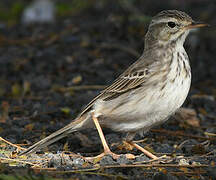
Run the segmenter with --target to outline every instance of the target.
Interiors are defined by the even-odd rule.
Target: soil
[[[91,2],[89,6],[75,13],[67,13],[61,16],[57,16],[56,22],[52,24],[34,24],[30,26],[24,26],[18,22],[10,25],[3,21],[0,25],[0,93],[1,112],[0,117],[0,136],[13,144],[23,144],[22,147],[26,147],[66,125],[73,120],[85,105],[139,57],[143,50],[143,40],[151,17],[161,10],[168,9],[177,9],[185,11],[197,20],[209,23],[213,27],[201,29],[190,34],[185,44],[185,48],[191,61],[192,73],[192,86],[187,99],[182,109],[166,123],[153,129],[143,137],[137,135],[135,140],[144,140],[137,143],[149,150],[159,157],[165,155],[163,159],[153,162],[136,149],[129,150],[129,146],[122,143],[125,134],[116,133],[108,129],[103,130],[113,153],[134,153],[137,159],[129,160],[122,156],[116,161],[111,156],[106,156],[94,162],[87,162],[82,156],[94,156],[100,154],[103,150],[96,130],[90,129],[72,134],[68,137],[63,139],[44,149],[36,155],[32,155],[30,160],[26,157],[28,163],[12,162],[3,163],[2,158],[10,158],[3,151],[15,152],[16,148],[1,142],[1,162],[0,179],[8,178],[13,175],[18,179],[22,177],[36,179],[54,178],[59,179],[167,179],[215,179],[216,175],[215,165],[216,161],[216,126],[215,122],[216,116],[216,50],[216,30],[214,26],[216,22],[216,3],[212,1],[178,1],[172,0],[164,2],[153,0],[130,2],[130,5],[116,1]],[[43,163],[38,167],[33,165]]]

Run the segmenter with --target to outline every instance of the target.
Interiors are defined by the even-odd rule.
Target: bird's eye
[[[176,25],[176,23],[171,21],[170,22],[169,20],[168,25],[170,28],[174,28]]]

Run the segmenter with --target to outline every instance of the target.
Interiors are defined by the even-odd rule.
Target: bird
[[[132,141],[136,133],[143,135],[153,127],[162,123],[169,119],[183,104],[188,94],[191,84],[191,70],[188,56],[183,46],[186,38],[192,29],[208,26],[208,24],[196,22],[189,15],[184,12],[176,10],[163,10],[153,17],[149,25],[148,30],[145,36],[145,45],[144,50],[140,58],[131,65],[110,85],[100,92],[84,109],[73,121],[61,129],[55,132],[24,150],[20,155],[28,155],[57,141],[71,133],[89,128],[96,128],[99,134],[103,146],[104,152],[96,157],[101,157],[110,154],[115,160],[119,155],[112,152],[107,143],[102,128],[106,127],[116,132],[120,132],[127,133],[126,137],[126,141],[138,149],[151,158],[156,159],[158,157],[149,152],[137,144]]]

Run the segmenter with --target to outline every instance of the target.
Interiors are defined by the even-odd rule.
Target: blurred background
[[[16,0],[10,1],[2,0],[0,3],[0,94],[1,114],[0,119],[2,123],[8,122],[21,118],[23,124],[19,125],[24,129],[19,128],[18,132],[26,129],[24,128],[36,129],[37,125],[41,126],[40,122],[45,126],[50,125],[51,131],[58,129],[58,126],[53,127],[52,123],[57,121],[61,126],[68,122],[99,92],[101,88],[110,83],[122,72],[139,57],[143,50],[144,44],[144,38],[147,28],[152,16],[165,9],[176,9],[184,11],[193,17],[194,20],[205,22],[211,24],[212,28],[205,28],[192,32],[185,43],[185,47],[191,61],[193,77],[192,87],[186,105],[197,109],[196,104],[191,106],[191,97],[195,95],[205,95],[209,98],[214,100],[216,93],[216,42],[216,31],[215,27],[216,21],[216,2],[209,0],[169,0],[165,1],[149,0],[103,0],[99,1],[93,0],[73,0],[69,1],[59,0],[37,0],[33,1],[25,0]],[[2,130],[2,134],[15,141],[19,141],[19,137],[23,140],[23,135],[18,135]],[[26,137],[31,137],[32,132],[28,132]]]
[[[190,93],[184,106],[195,110],[197,119],[190,124],[197,129],[191,129],[184,125],[169,124],[170,129],[176,131],[176,129],[185,133],[202,135],[203,130],[216,133],[215,121],[216,113],[216,27],[216,1],[210,0],[168,0],[164,1],[154,0],[66,0],[37,0],[33,1],[27,0],[0,0],[0,135],[13,143],[21,143],[30,144],[58,129],[71,121],[90,100],[98,94],[100,90],[110,83],[142,54],[144,46],[144,37],[152,17],[162,10],[173,9],[185,11],[195,20],[210,24],[211,28],[205,28],[191,32],[185,43],[185,47],[191,62],[193,78]],[[73,144],[70,150],[79,152],[86,151],[85,146],[81,151],[82,143],[73,136]],[[171,139],[167,144],[178,142]],[[60,145],[54,150],[58,149],[65,144]],[[158,143],[155,147],[159,148]]]
[[[34,0],[36,1],[22,0],[6,1],[2,0],[0,3],[0,58],[0,97],[11,92],[14,86],[23,86],[24,81],[29,86],[37,88],[39,90],[49,88],[55,84],[65,86],[74,84],[73,78],[81,78],[79,83],[90,84],[107,84],[138,57],[142,53],[143,47],[143,40],[151,17],[160,11],[166,9],[178,9],[186,12],[196,20],[206,22],[212,25],[212,28],[199,30],[191,34],[185,45],[188,53],[190,57],[193,70],[193,87],[197,86],[201,83],[206,83],[213,86],[216,73],[215,48],[215,30],[214,25],[216,22],[215,10],[216,12],[216,2],[209,0],[169,0],[161,2],[154,0],[122,0],[114,1],[103,0],[99,1],[91,0],[73,0],[69,1],[59,0]],[[106,73],[100,73],[100,64],[106,69]],[[48,77],[51,70],[53,74],[52,78]],[[203,91],[208,91],[204,85]],[[80,70],[74,70],[76,66]]]
[[[4,123],[12,121],[21,118],[23,124],[19,124],[22,128],[15,128],[14,131],[23,132],[25,128],[33,129],[41,126],[40,122],[45,126],[50,125],[51,131],[58,129],[58,126],[53,127],[52,123],[57,122],[61,126],[70,121],[104,86],[110,83],[122,72],[139,57],[143,50],[144,44],[144,38],[147,28],[152,16],[165,9],[176,9],[184,11],[193,17],[194,20],[205,22],[210,24],[212,28],[205,28],[192,32],[185,43],[185,47],[191,61],[193,77],[192,86],[188,100],[185,105],[196,109],[201,112],[205,113],[206,109],[201,110],[195,105],[190,105],[193,101],[190,97],[207,95],[208,99],[214,100],[216,93],[216,42],[216,31],[215,27],[216,21],[216,1],[206,0],[169,0],[165,1],[151,0],[103,0],[99,1],[93,0],[64,0],[37,0],[33,1],[25,0],[16,0],[10,1],[2,0],[0,3],[0,104],[1,108],[0,121],[7,127]],[[23,139],[23,135],[17,135],[4,130],[0,131],[14,142]],[[33,132],[28,132],[26,137],[31,137]],[[210,109],[213,114],[213,108],[211,105]]]

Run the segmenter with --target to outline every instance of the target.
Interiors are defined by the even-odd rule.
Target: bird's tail
[[[22,152],[18,154],[21,155],[25,155],[30,154],[51,144],[67,136],[68,134],[76,131],[82,129],[85,123],[86,120],[87,122],[87,118],[86,117],[84,121],[83,118],[81,118],[72,122],[66,126],[55,132],[45,138],[34,144]]]

